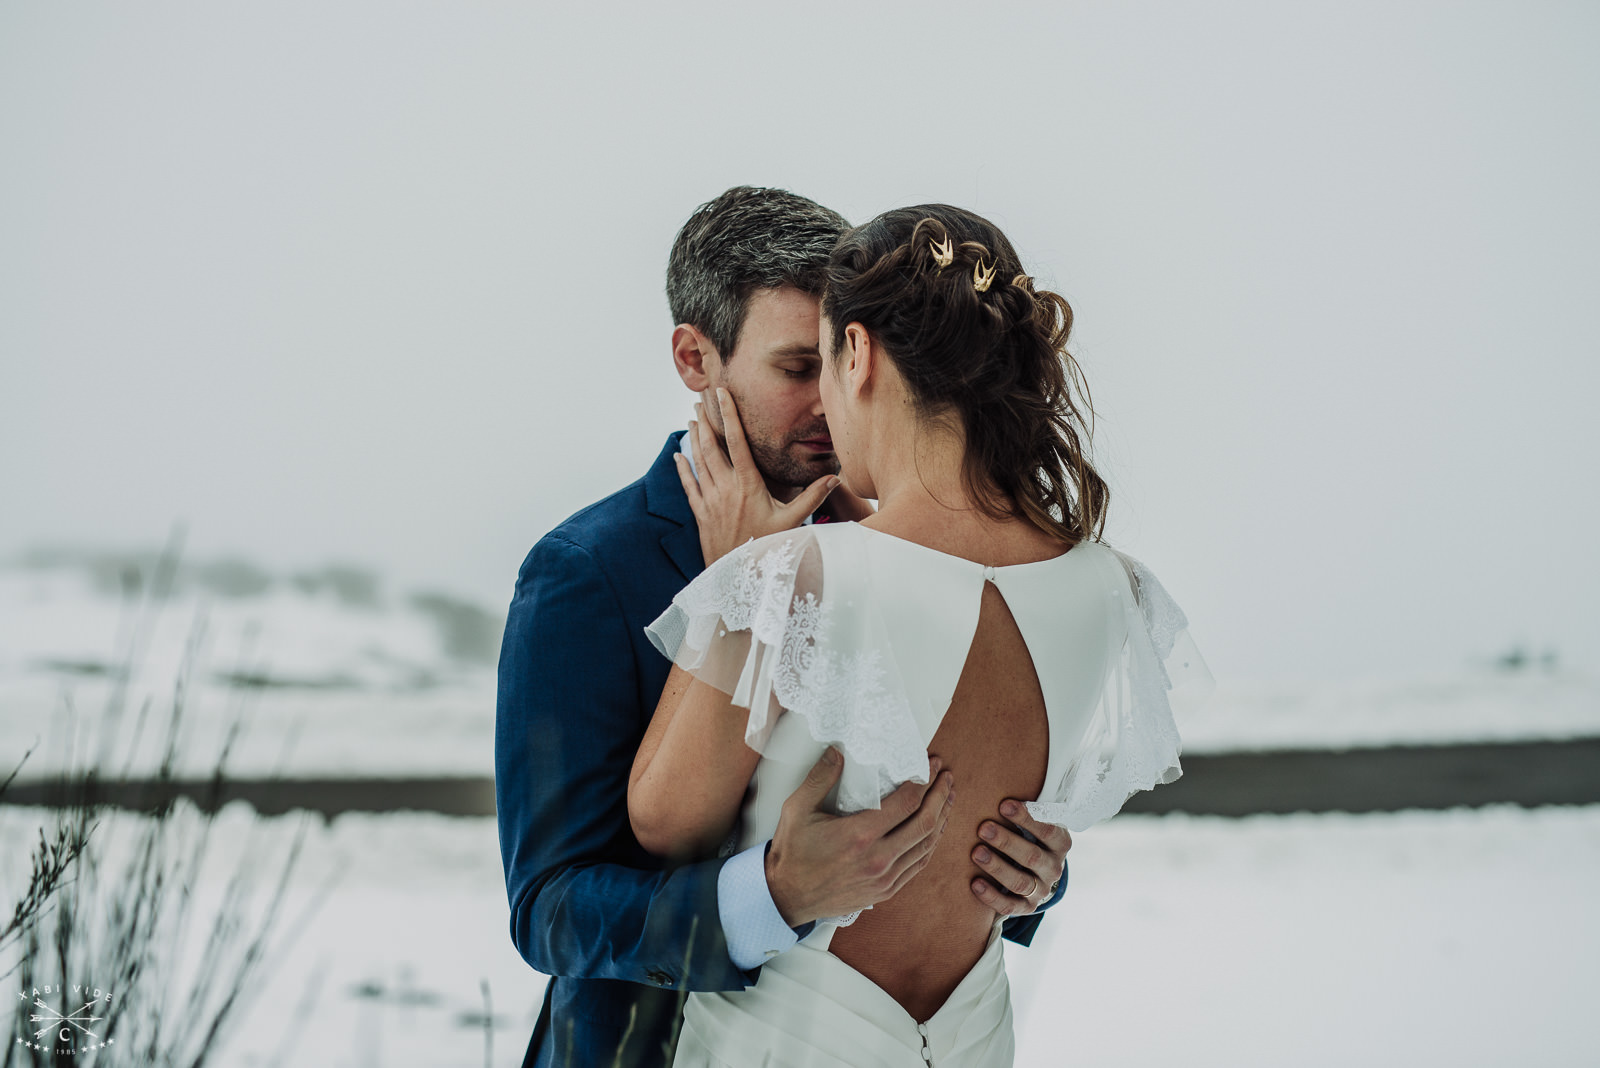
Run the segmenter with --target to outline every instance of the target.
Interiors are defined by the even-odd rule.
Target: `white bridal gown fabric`
[[[784,802],[829,744],[844,753],[844,769],[834,802],[839,813],[879,807],[882,798],[904,781],[928,782],[927,748],[955,692],[977,627],[984,582],[992,582],[1004,598],[1033,659],[1048,717],[1049,751],[1043,793],[1027,807],[1035,818],[1079,831],[1112,816],[1133,793],[1178,778],[1180,742],[1168,698],[1174,687],[1206,689],[1211,677],[1187,633],[1187,619],[1146,567],[1100,544],[1084,542],[1052,560],[993,568],[852,523],[808,527],[754,540],[715,563],[678,595],[646,632],[663,654],[749,711],[745,739],[761,756],[741,813],[740,850],[772,837]],[[983,957],[931,1020],[915,1021],[888,994],[827,951],[834,931],[854,916],[821,923],[800,944],[764,965],[757,984],[743,991],[690,994],[675,1066],[804,1068],[840,1064],[892,1068],[1009,1065],[1013,1057],[1010,1003],[997,922]]]

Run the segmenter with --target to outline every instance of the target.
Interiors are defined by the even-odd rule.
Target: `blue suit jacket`
[[[729,958],[716,902],[721,859],[668,868],[641,848],[631,831],[625,802],[630,768],[672,665],[649,644],[643,630],[703,567],[698,531],[673,462],[681,433],[673,434],[644,478],[567,519],[535,545],[519,572],[500,655],[495,750],[497,816],[513,943],[530,966],[552,977],[524,1065],[612,1064],[627,1033],[620,1064],[659,1064],[681,1012],[682,991],[739,989],[755,981],[756,973],[739,970]],[[1008,921],[1005,936],[1026,946],[1040,916]]]

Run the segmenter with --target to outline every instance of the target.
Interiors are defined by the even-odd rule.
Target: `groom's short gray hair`
[[[810,200],[781,189],[738,186],[697,208],[674,240],[667,269],[666,289],[673,322],[693,325],[713,343],[724,360],[731,356],[744,323],[750,295],[758,289],[792,286],[820,298],[828,257],[848,224],[842,216]]]

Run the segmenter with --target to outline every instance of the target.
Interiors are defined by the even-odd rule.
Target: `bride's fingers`
[[[694,472],[697,478],[713,486],[715,482],[714,474],[706,462],[702,447],[702,422],[699,418],[690,420],[688,432],[688,436],[694,463]],[[701,407],[697,404],[695,408],[698,416]]]
[[[746,441],[736,403],[727,389],[719,387],[715,392],[723,424],[723,433],[733,472],[743,481],[760,482],[761,475]]]
[[[698,463],[702,454],[706,465],[701,471],[709,471],[713,483],[719,483],[732,474],[732,469],[713,425],[705,416],[704,405],[697,402],[695,407],[700,438],[700,453],[696,455]]]
[[[704,501],[702,491],[686,456],[680,452],[674,456],[677,471],[692,511],[698,521],[703,520]]]
[[[871,502],[857,496],[846,487],[838,489],[831,497],[830,510],[837,521],[857,521],[868,518],[875,513]]]
[[[780,515],[785,523],[791,526],[800,524],[804,518],[817,510],[840,481],[838,477],[830,475],[817,480],[800,493],[794,500],[780,509]]]

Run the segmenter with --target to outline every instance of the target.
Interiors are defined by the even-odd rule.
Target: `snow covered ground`
[[[1080,836],[1072,853],[1071,889],[1031,949],[1008,952],[1017,1001],[1020,1065],[1418,1066],[1589,1065],[1596,1056],[1590,1016],[1597,992],[1590,963],[1600,954],[1600,912],[1592,905],[1600,868],[1600,805],[1583,808],[1247,818],[1123,817]],[[487,979],[494,1005],[493,1064],[519,1065],[544,983],[511,949],[493,822],[436,816],[347,814],[313,829],[293,886],[296,906],[331,878],[335,888],[256,990],[251,1015],[228,1030],[225,1064],[259,1067],[291,1040],[287,1065],[473,1067],[484,1064],[481,983]],[[220,814],[218,853],[201,895],[213,901],[242,851],[280,850],[293,830],[293,819],[258,820],[235,804]],[[0,854],[17,858],[46,815],[38,809],[0,808]]]
[[[1600,946],[1600,913],[1593,907],[1593,878],[1600,873],[1600,806],[1583,808],[1247,818],[1123,817],[1080,838],[1073,851],[1072,888],[1037,949],[1010,956],[1022,1006],[1019,1064],[1283,1066],[1588,1065],[1597,1059],[1593,1031],[1585,1022],[1598,992],[1590,964]]]

